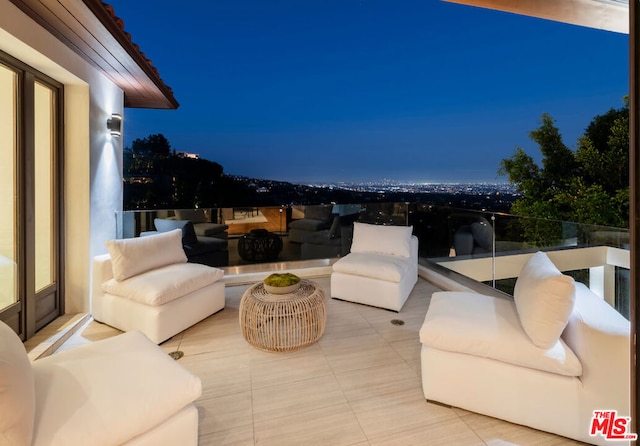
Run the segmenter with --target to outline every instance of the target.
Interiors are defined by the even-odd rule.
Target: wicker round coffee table
[[[271,294],[266,291],[262,282],[255,284],[246,291],[241,300],[239,312],[240,325],[243,336],[250,344],[259,349],[271,352],[285,352],[294,351],[306,347],[320,339],[324,332],[327,314],[325,297],[322,289],[312,282],[302,279],[301,286],[295,291],[288,294]]]

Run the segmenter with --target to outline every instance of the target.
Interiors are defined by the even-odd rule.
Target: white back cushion
[[[182,244],[182,230],[176,228],[175,230],[143,237],[108,241],[106,243],[111,259],[114,279],[121,281],[153,269],[172,264],[188,262]]]
[[[411,256],[410,247],[410,243],[412,232],[412,226],[385,226],[354,222],[353,241],[352,240],[351,252],[358,253],[375,253],[398,256],[407,258]]]
[[[520,321],[526,333],[535,345],[542,348],[549,348],[556,343],[566,326],[574,306],[575,296],[575,284],[573,278],[562,274],[551,261],[544,252],[537,252],[527,261],[519,275],[514,290],[514,300]]]
[[[10,327],[0,321],[0,439],[5,441],[11,445],[30,445],[32,441],[35,412],[35,386],[32,368],[23,343]],[[0,445],[6,443],[0,441]]]

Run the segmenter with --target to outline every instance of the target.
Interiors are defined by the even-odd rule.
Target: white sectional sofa
[[[139,332],[131,332],[54,355],[31,363],[20,339],[8,326],[0,321],[0,445],[62,446],[75,445],[148,445],[153,446],[198,445],[198,411],[193,402],[202,394],[201,380],[172,359],[160,348]]]
[[[399,312],[407,299],[417,281],[418,255],[418,238],[412,235],[412,227],[376,225],[354,222],[353,239],[350,253],[334,263],[331,278],[331,294],[333,298],[384,308]]]
[[[616,410],[619,416],[630,416],[629,322],[602,299],[591,292],[588,288],[549,268],[550,260],[542,253],[537,253],[528,261],[518,279],[513,300],[464,292],[439,292],[433,294],[420,334],[422,383],[425,398],[593,444],[611,444],[603,435],[589,435],[594,410]],[[629,444],[623,441],[615,444]]]
[[[137,238],[107,241],[109,254],[94,257],[91,300],[93,318],[123,331],[140,330],[156,343],[160,343],[225,307],[225,287],[221,280],[224,274],[221,269],[188,262],[182,244],[182,230],[177,230]]]

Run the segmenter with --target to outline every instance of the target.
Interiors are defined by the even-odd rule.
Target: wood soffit
[[[540,18],[593,28],[627,34],[629,30],[629,8],[628,3],[620,0],[443,0],[452,3],[456,3],[513,13],[527,16]]]
[[[176,109],[179,105],[170,87],[165,84],[154,65],[131,39],[131,35],[124,30],[124,21],[115,15],[113,7],[99,0],[9,0],[32,19],[51,33],[85,60],[102,72],[125,92],[125,107],[138,108]]]

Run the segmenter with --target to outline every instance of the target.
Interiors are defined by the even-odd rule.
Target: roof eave
[[[180,105],[174,96],[171,88],[162,80],[156,67],[152,64],[151,60],[147,59],[136,44],[132,42],[130,35],[124,31],[124,22],[116,16],[112,7],[100,0],[83,0],[86,5],[94,14],[128,54],[133,59],[160,91],[167,101],[167,106],[162,108],[177,109]],[[127,90],[123,88],[125,91],[125,107],[138,108],[148,108],[141,104],[137,104],[135,100],[127,97]]]
[[[115,84],[123,90],[125,98],[125,107],[139,108],[176,109],[179,105],[171,89],[160,77],[158,71],[125,31],[123,21],[113,13],[113,8],[100,0],[77,0],[73,1],[53,0],[9,0],[33,20],[47,30],[69,48],[101,72]]]
[[[629,9],[627,4],[618,1],[596,0],[442,0],[448,2],[480,7],[567,23],[582,26],[627,34],[629,30]]]

